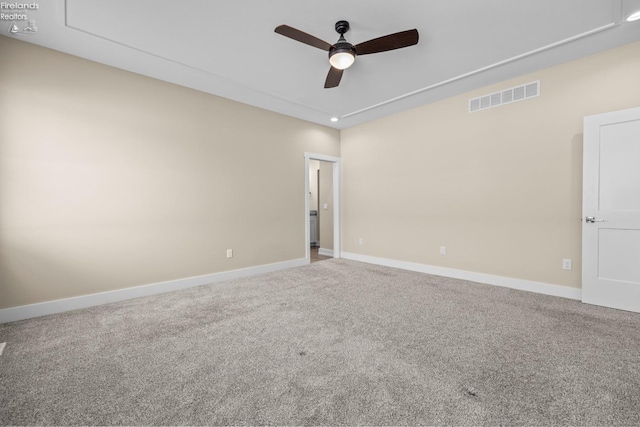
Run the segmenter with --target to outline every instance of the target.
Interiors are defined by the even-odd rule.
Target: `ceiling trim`
[[[580,34],[544,46],[480,68],[425,87],[381,102],[353,112],[345,114],[340,118],[346,118],[354,116],[412,96],[472,76],[519,60],[581,39],[610,29],[621,24],[613,22],[608,24]]]
[[[203,69],[150,52],[125,43],[120,42],[107,37],[84,30],[73,26],[68,23],[67,14],[67,4],[65,0],[64,21],[64,27],[71,31],[76,31],[85,35],[99,39],[112,44],[162,60],[215,78],[244,89],[258,93],[262,95],[278,99],[285,102],[319,113],[324,114],[330,117],[331,113],[326,111],[320,110],[283,96],[248,85],[242,83]]]

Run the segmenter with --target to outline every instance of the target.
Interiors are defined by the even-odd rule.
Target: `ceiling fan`
[[[340,35],[338,41],[332,45],[314,36],[287,25],[281,25],[275,28],[275,32],[295,40],[320,49],[329,52],[329,60],[331,67],[327,76],[324,87],[329,88],[338,87],[344,70],[353,64],[357,55],[363,55],[388,51],[418,44],[419,36],[417,29],[409,30],[387,35],[354,45],[346,41],[344,34],[350,29],[349,21],[340,20],[335,25],[335,29]]]

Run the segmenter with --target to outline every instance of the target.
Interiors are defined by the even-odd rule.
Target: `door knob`
[[[585,219],[586,223],[604,222],[606,221],[602,219],[596,219],[595,217],[591,216],[587,216]]]

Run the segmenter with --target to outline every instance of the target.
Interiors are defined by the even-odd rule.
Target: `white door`
[[[584,124],[583,205],[582,232],[583,241],[582,302],[626,310],[640,312],[640,107],[626,110],[585,117]]]

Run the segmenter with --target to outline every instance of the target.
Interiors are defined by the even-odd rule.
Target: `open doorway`
[[[306,258],[310,263],[323,259],[340,257],[340,197],[339,193],[340,183],[340,159],[338,158],[310,153],[305,153],[305,234]]]
[[[309,200],[310,208],[309,212],[310,218],[310,262],[312,263],[328,259],[333,257],[333,163],[320,160],[310,159],[309,164]]]

